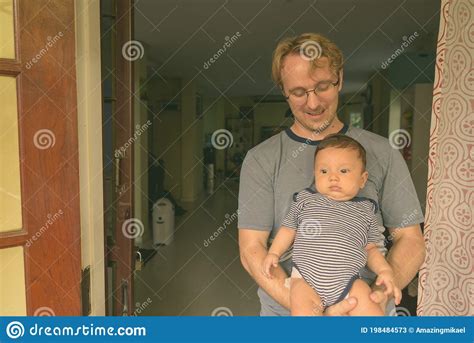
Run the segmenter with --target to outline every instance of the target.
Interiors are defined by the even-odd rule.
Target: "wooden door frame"
[[[81,315],[81,248],[78,151],[75,68],[75,14],[73,0],[45,0],[29,1],[13,0],[16,60],[0,60],[0,70],[2,74],[15,76],[17,81],[17,92],[22,210],[22,230],[0,235],[0,248],[19,246],[24,248],[27,315],[37,315],[40,309],[54,315]],[[44,128],[50,131],[50,145],[47,149],[39,148],[36,134]],[[59,210],[63,213],[58,220],[43,230],[51,215]],[[53,44],[48,44],[58,35]],[[32,65],[27,64],[37,59]]]
[[[111,315],[131,315],[134,310],[134,244],[134,240],[125,234],[128,220],[133,220],[133,144],[126,149],[123,157],[119,163],[119,183],[113,204],[116,208],[115,228],[114,233],[114,245],[109,247],[110,242],[105,241],[105,252],[107,261],[114,263],[114,282],[112,294],[107,294],[107,299],[113,301],[114,313],[107,313]],[[133,114],[133,82],[134,78],[132,61],[124,56],[122,49],[124,45],[132,40],[133,34],[133,0],[116,0],[116,15],[117,21],[115,29],[116,34],[115,49],[115,71],[113,75],[115,84],[115,107],[113,113],[113,124],[115,136],[114,145],[115,151],[129,145],[129,141],[133,136],[134,121]],[[124,283],[127,284],[126,295],[126,304],[124,300]]]

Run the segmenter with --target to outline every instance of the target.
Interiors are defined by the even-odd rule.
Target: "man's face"
[[[320,193],[336,201],[345,201],[354,198],[357,194],[364,186],[367,180],[368,174],[363,168],[363,164],[359,156],[359,152],[355,149],[327,148],[318,152],[316,156],[314,173],[316,189]]]
[[[311,68],[310,61],[304,59],[298,54],[291,54],[284,58],[282,72],[282,77],[283,91],[285,96],[289,96],[288,102],[293,114],[295,118],[295,128],[298,134],[302,134],[306,136],[312,133],[321,134],[329,127],[336,118],[336,114],[338,103],[338,93],[341,88],[342,82],[342,75],[336,75],[329,67],[328,59],[325,57],[319,58],[324,67],[317,68],[311,72]],[[307,97],[304,93],[302,97],[293,96],[303,91],[310,90],[316,88],[325,89],[317,94],[311,91]],[[330,84],[339,81],[336,87]]]

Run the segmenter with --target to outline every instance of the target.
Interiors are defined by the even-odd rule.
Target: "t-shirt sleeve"
[[[298,226],[298,209],[297,194],[295,194],[293,198],[293,202],[291,204],[290,209],[286,216],[282,222],[281,226],[287,227],[296,230]]]
[[[238,205],[238,228],[271,231],[273,227],[274,215],[274,193],[272,177],[268,170],[271,168],[265,168],[254,156],[250,150],[247,154],[242,165],[240,179]]]
[[[374,213],[373,213],[369,215],[369,223],[368,236],[367,243],[372,243],[378,245],[380,244],[380,232],[378,227],[378,223],[376,217]]]
[[[383,181],[379,200],[381,213],[385,227],[392,228],[400,228],[418,224],[424,221],[423,216],[418,198],[412,179],[405,162],[399,151],[390,147],[390,155],[387,172]]]

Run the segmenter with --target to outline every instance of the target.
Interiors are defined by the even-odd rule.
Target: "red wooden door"
[[[0,183],[5,183],[0,190],[3,211],[0,221],[0,267],[2,271],[1,286],[11,292],[0,301],[7,302],[9,296],[20,299],[17,306],[9,305],[3,308],[3,314],[15,313],[20,314],[25,311],[29,315],[81,315],[81,254],[77,122],[76,101],[74,0],[6,0],[1,2],[0,15],[0,80],[2,101],[7,101],[12,105],[6,106],[3,102],[0,116],[10,116],[9,126],[1,125],[0,134],[3,142],[12,148],[2,150],[0,157]],[[10,32],[13,36],[13,50],[5,53]],[[5,94],[13,95],[5,98]],[[6,143],[5,137],[10,137]]]
[[[133,219],[133,146],[129,143],[133,135],[133,86],[132,61],[127,54],[127,47],[132,40],[133,20],[133,8],[131,0],[107,0],[102,3],[101,15],[102,21],[102,66],[104,105],[103,125],[104,149],[104,194],[106,194],[104,203],[105,213],[106,240],[107,300],[107,315],[130,315],[134,311],[133,290],[134,246],[134,235],[139,229],[140,224]]]

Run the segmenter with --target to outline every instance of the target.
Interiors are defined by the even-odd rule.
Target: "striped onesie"
[[[297,230],[293,247],[293,266],[310,286],[318,293],[324,307],[330,306],[345,298],[354,282],[359,276],[359,270],[367,264],[367,253],[365,248],[368,243],[377,243],[379,236],[378,226],[376,218],[377,206],[373,200],[366,198],[357,198],[347,201],[335,201],[308,188],[294,195],[290,210],[283,222],[282,226]]]

